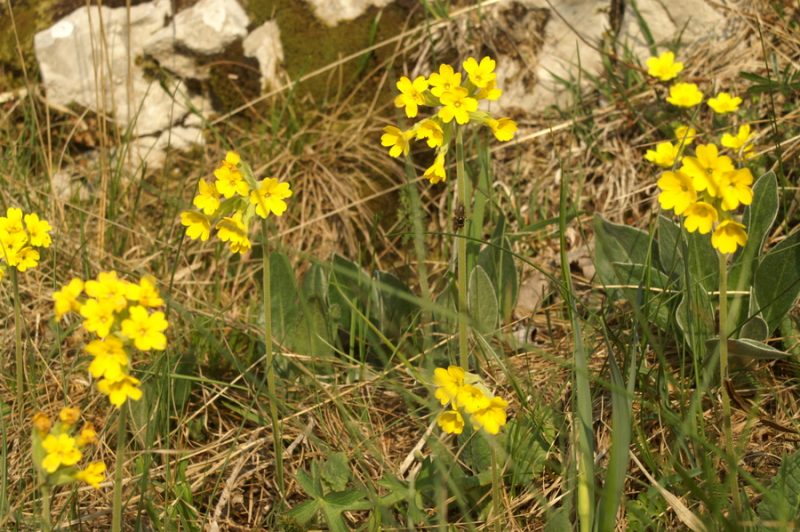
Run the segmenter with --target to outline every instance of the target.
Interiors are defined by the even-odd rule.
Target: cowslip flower
[[[77,312],[81,306],[77,298],[82,294],[84,285],[83,281],[78,278],[73,278],[70,282],[59,290],[53,293],[52,297],[55,305],[55,312],[56,320],[60,320],[66,314],[72,312]]]
[[[682,215],[697,199],[697,193],[694,188],[692,178],[688,175],[680,171],[667,171],[662,174],[657,183],[658,186],[661,190],[658,199],[661,208],[668,210],[673,209],[676,215]]]
[[[444,123],[448,123],[455,119],[456,122],[461,125],[468,123],[470,119],[470,113],[478,110],[478,101],[470,97],[468,90],[462,87],[457,87],[444,93],[440,98],[442,105],[438,113],[438,117],[441,118]]]
[[[496,61],[489,57],[483,57],[479,60],[469,56],[462,64],[465,73],[457,72],[451,65],[443,64],[426,78],[420,75],[413,82],[408,78],[401,78],[397,83],[400,93],[395,99],[395,106],[406,108],[408,117],[416,117],[421,106],[434,107],[431,116],[418,121],[406,130],[392,125],[384,127],[380,144],[388,149],[391,157],[409,156],[412,140],[424,141],[428,147],[436,150],[435,160],[424,172],[423,177],[433,184],[446,181],[446,156],[449,144],[455,139],[460,128],[476,123],[488,127],[498,141],[506,142],[513,139],[518,129],[516,122],[508,117],[495,118],[489,112],[479,109],[479,100],[497,100],[503,92],[497,87],[497,77],[495,71]]]
[[[168,328],[168,323],[163,312],[157,311],[149,314],[145,307],[138,305],[130,308],[128,318],[121,322],[121,334],[134,342],[135,347],[141,351],[158,350],[164,350],[166,347],[166,336],[162,333]]]
[[[678,144],[684,146],[684,147],[689,146],[693,143],[696,138],[697,134],[696,129],[689,126],[682,125],[675,128],[674,133],[677,140]]]
[[[90,463],[83,474],[75,468],[83,456],[83,449],[97,442],[97,433],[89,422],[82,427],[78,436],[73,436],[80,413],[77,408],[66,407],[61,411],[55,424],[42,412],[38,412],[32,419],[32,443],[31,452],[34,466],[38,473],[41,482],[46,485],[55,486],[77,481],[82,481],[96,487],[104,477],[105,465],[99,462]]]
[[[445,432],[451,434],[462,434],[465,425],[464,416],[468,417],[474,430],[482,429],[492,435],[498,434],[502,426],[506,424],[508,402],[501,398],[494,396],[485,386],[477,375],[469,373],[459,366],[450,366],[446,368],[435,368],[433,377],[435,388],[434,395],[441,405],[448,408],[437,415],[437,424]]]
[[[735,135],[726,132],[722,136],[720,140],[721,145],[725,147],[740,153],[743,158],[748,159],[754,155],[752,153],[754,148],[751,142],[755,135],[751,131],[751,126],[748,124],[743,124],[738,129]]]
[[[697,231],[701,234],[707,234],[711,232],[713,225],[718,219],[718,213],[714,206],[705,202],[696,202],[688,207],[684,212],[685,218],[684,225],[688,232],[692,233]]]
[[[493,82],[496,78],[494,71],[496,64],[494,60],[489,57],[483,57],[479,62],[473,57],[469,57],[461,64],[468,76],[469,81],[479,89],[486,88],[489,83]]]
[[[384,133],[381,138],[381,142],[382,146],[390,148],[389,153],[391,157],[398,157],[401,155],[407,155],[409,152],[410,146],[409,142],[415,133],[411,130],[403,131],[394,126],[384,126]]]
[[[430,91],[435,97],[440,98],[447,92],[449,92],[461,86],[461,73],[455,72],[452,66],[445,64],[441,64],[438,72],[433,73],[429,76],[428,80],[430,87]]]
[[[711,237],[711,241],[714,248],[718,249],[720,253],[727,254],[731,254],[735,252],[738,246],[744,246],[747,240],[747,236],[744,225],[732,220],[723,220],[714,231]]]
[[[646,60],[649,75],[662,81],[668,81],[674,78],[683,70],[684,66],[682,62],[675,61],[675,56],[673,52],[669,51],[665,51],[656,57],[651,57]]]
[[[707,102],[708,106],[717,114],[722,114],[731,113],[737,111],[742,101],[742,97],[734,96],[726,92],[721,92],[714,97],[710,98]]]
[[[425,103],[424,93],[428,88],[428,82],[424,76],[419,76],[412,81],[407,77],[403,76],[397,81],[396,86],[400,93],[394,100],[395,107],[404,108],[407,117],[412,118],[416,117],[418,113],[418,106]]]
[[[650,149],[646,151],[644,158],[648,161],[662,167],[668,168],[672,167],[679,158],[680,152],[680,147],[675,145],[668,141],[665,141],[657,143],[655,150]]]
[[[262,180],[259,184],[258,188],[252,191],[250,195],[250,203],[256,207],[255,211],[261,218],[267,218],[271,212],[276,216],[281,216],[287,209],[287,205],[284,200],[292,196],[289,183],[281,182],[278,179],[269,177]]]
[[[211,230],[211,224],[208,217],[201,213],[190,211],[185,211],[181,213],[181,224],[187,228],[186,234],[190,239],[195,240],[200,239],[201,241],[205,241],[209,239]]]
[[[691,108],[701,103],[703,99],[703,94],[699,89],[697,85],[693,83],[680,82],[671,86],[669,90],[669,96],[667,97],[667,101],[674,106],[685,108]]]
[[[76,288],[69,295],[70,310],[79,314],[83,319],[82,325],[85,330],[96,335],[85,347],[86,353],[92,357],[87,370],[93,378],[98,380],[96,384],[97,390],[109,397],[109,401],[116,407],[121,407],[128,399],[139,400],[143,392],[138,388],[140,381],[131,375],[130,349],[134,348],[144,352],[165,349],[167,342],[165,332],[169,325],[163,311],[154,309],[164,305],[164,299],[160,295],[154,278],[144,275],[137,284],[121,278],[114,271],[99,273],[96,279],[81,282],[85,289],[83,293],[77,289],[79,283],[73,279],[61,292],[73,284]],[[67,309],[61,296],[55,302],[57,307],[63,305],[62,309]],[[88,440],[88,433],[83,435],[83,440]]]
[[[52,243],[51,233],[53,227],[45,220],[40,219],[38,215],[34,213],[25,214],[21,209],[12,207],[7,209],[5,216],[0,216],[0,278],[2,278],[2,273],[8,266],[20,272],[24,272],[37,266],[41,257],[39,250],[49,248]]]
[[[224,217],[217,225],[217,236],[223,242],[228,242],[230,248],[233,253],[240,253],[248,251],[251,246],[247,233],[246,227],[243,221],[243,215],[241,211],[236,211],[232,216]]]
[[[193,201],[193,205],[202,211],[206,215],[212,215],[219,209],[220,203],[220,194],[216,186],[208,183],[202,178],[198,183],[198,192]]]
[[[734,166],[732,160],[726,156],[720,156],[717,146],[713,144],[698,145],[695,151],[695,156],[685,156],[682,160],[682,165],[680,170],[693,178],[694,187],[698,191],[707,191],[713,197],[720,197],[720,176],[725,174],[734,170]]]

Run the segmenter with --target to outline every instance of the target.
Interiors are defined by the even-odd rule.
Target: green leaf
[[[490,240],[490,245],[485,246],[478,256],[477,264],[484,268],[495,288],[495,292],[499,297],[499,303],[503,321],[510,319],[516,302],[519,290],[519,282],[517,269],[514,260],[514,256],[511,250],[511,242],[505,235],[505,219],[501,214],[496,228]]]
[[[316,299],[322,302],[327,301],[328,288],[328,284],[324,268],[319,263],[313,263],[303,278],[301,290],[302,297],[308,301]]]
[[[552,419],[552,415],[548,413],[537,420],[530,414],[525,415],[521,414],[508,422],[505,431],[506,437],[505,441],[506,453],[509,458],[510,479],[512,484],[520,486],[528,486],[544,469],[548,452],[556,438],[556,430]]]
[[[714,310],[708,295],[702,287],[696,287],[685,292],[676,310],[676,321],[692,352],[702,359],[706,352],[706,341],[716,333],[716,327]]]
[[[650,246],[650,236],[641,230],[625,225],[614,224],[595,214],[594,220],[595,240],[595,265],[599,279],[603,284],[608,285],[629,284],[624,280],[619,279],[613,263],[631,263],[644,264],[648,262],[648,258]],[[620,291],[611,289],[608,293],[614,297],[620,297]]]
[[[739,332],[739,338],[744,339],[750,339],[759,341],[763,341],[767,339],[769,335],[769,331],[767,323],[759,316],[755,315],[748,319],[742,326]]]
[[[613,262],[612,267],[616,274],[620,284],[635,287],[621,289],[627,299],[638,306],[647,320],[654,321],[660,328],[665,329],[668,325],[670,309],[667,304],[667,294],[663,291],[669,288],[672,284],[666,274],[652,267],[641,264],[621,263]],[[651,288],[659,289],[662,291],[652,291]]]
[[[350,479],[351,472],[349,466],[347,455],[342,452],[337,452],[330,455],[321,468],[321,477],[330,489],[330,491],[337,492],[345,490]]]
[[[754,287],[757,301],[762,315],[771,332],[780,325],[782,319],[792,307],[800,294],[800,230],[796,232],[781,242],[768,252],[762,259],[756,270]]]
[[[498,302],[493,285],[486,271],[480,266],[475,266],[470,275],[468,293],[468,308],[475,328],[480,332],[486,334],[493,332],[496,327],[498,316]]]
[[[332,312],[335,308],[340,328],[349,331],[352,315],[350,303],[361,309],[367,310],[370,296],[371,282],[369,275],[357,264],[337,254],[332,258],[332,272],[329,284],[328,296]]]
[[[312,499],[299,504],[286,513],[286,518],[299,526],[304,527],[315,517],[320,508],[320,504],[317,499]]]
[[[285,342],[287,333],[297,319],[300,311],[295,275],[288,258],[284,253],[274,252],[269,257],[270,271],[271,316],[274,336],[281,343]]]
[[[761,342],[747,338],[742,338],[738,339],[728,339],[728,352],[730,356],[750,359],[769,360],[783,358],[790,356],[790,354],[779,350]],[[719,339],[715,338],[708,341],[709,350],[716,349]]]
[[[776,526],[769,528],[777,530],[788,530],[796,528],[798,518],[800,518],[800,452],[795,452],[784,457],[779,470],[772,484],[764,496],[758,507],[758,513],[760,518],[765,521],[777,521]]]
[[[706,291],[714,291],[718,289],[719,281],[719,259],[717,254],[711,244],[710,235],[702,235],[696,232],[694,233],[686,233],[689,263],[688,265],[689,279],[685,286],[692,287],[702,286]]]
[[[399,337],[408,325],[411,317],[420,309],[414,302],[416,295],[398,278],[389,272],[374,271],[377,313],[379,326],[383,333],[389,337]]]
[[[683,263],[684,255],[684,243],[682,237],[680,225],[662,215],[658,216],[658,238],[657,242],[659,263],[661,267],[661,271],[671,277],[678,277],[682,278],[684,274],[684,267]]]
[[[750,288],[752,273],[757,264],[758,257],[764,245],[767,236],[776,218],[778,211],[778,189],[777,178],[771,170],[759,178],[753,186],[753,203],[744,209],[743,221],[747,229],[748,237],[747,242],[735,259],[730,269],[729,278],[729,285],[732,290],[744,291]]]

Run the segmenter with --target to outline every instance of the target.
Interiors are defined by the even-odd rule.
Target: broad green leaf
[[[788,357],[789,353],[784,352],[758,341],[746,338],[728,339],[728,352],[730,356],[751,359],[769,360]],[[709,341],[709,347],[717,348],[716,347],[720,339],[716,338]]]
[[[767,339],[769,335],[768,325],[762,318],[756,315],[748,319],[742,326],[739,332],[739,338],[744,339],[749,339],[759,341],[763,341]]]
[[[331,454],[322,466],[320,471],[322,479],[332,492],[339,492],[345,490],[350,479],[351,473],[346,453],[341,452],[337,452]]]
[[[324,303],[327,299],[328,291],[328,285],[326,273],[323,267],[317,263],[313,263],[303,278],[301,290],[301,295],[308,301],[316,299]]]
[[[388,272],[374,271],[375,282],[374,286],[379,326],[383,333],[390,337],[398,337],[409,324],[411,316],[418,311],[419,307],[414,303],[415,295],[400,279]]]
[[[716,326],[714,310],[708,295],[702,287],[696,287],[685,292],[676,310],[676,321],[690,349],[702,360],[706,352],[706,341],[716,334]]]
[[[773,171],[769,171],[758,179],[753,186],[753,203],[745,208],[743,218],[748,234],[747,242],[735,259],[730,269],[729,278],[729,285],[732,290],[744,291],[750,287],[752,273],[757,264],[758,258],[770,229],[774,222],[778,212],[778,188],[777,179]]]
[[[308,495],[312,497],[321,497],[323,494],[319,481],[317,468],[315,463],[312,463],[312,475],[309,475],[305,470],[298,470],[295,477],[302,490]]]
[[[273,333],[278,342],[285,342],[287,333],[296,321],[300,313],[298,295],[294,273],[288,258],[283,253],[273,252],[270,256],[270,281],[271,313]],[[263,318],[259,319],[263,322]]]
[[[667,327],[669,319],[669,308],[667,302],[668,294],[664,292],[672,285],[667,275],[652,267],[647,267],[643,264],[619,263],[615,262],[611,265],[616,274],[620,284],[631,287],[621,289],[627,299],[637,306],[648,320],[653,321],[663,330]]]
[[[510,241],[505,234],[505,218],[501,215],[489,243],[479,254],[477,264],[484,268],[495,287],[495,291],[499,298],[499,303],[503,321],[510,319],[515,305],[519,290],[519,280]]]
[[[679,224],[660,214],[658,220],[658,239],[657,239],[659,263],[661,267],[661,271],[670,277],[677,277],[682,278],[684,274],[684,244],[681,232],[682,230]]]
[[[345,330],[350,329],[351,317],[351,303],[366,312],[370,296],[371,280],[359,265],[337,254],[332,258],[332,270],[329,283],[328,295],[331,311],[335,314],[340,327]]]
[[[608,221],[596,214],[594,218],[595,242],[595,267],[600,280],[605,286],[627,284],[624,279],[620,280],[612,263],[631,263],[646,264],[648,259],[650,244],[650,235],[638,229],[629,226],[616,224]],[[610,289],[609,294],[619,297],[619,290]]]
[[[788,530],[795,529],[800,515],[800,452],[795,452],[784,457],[779,470],[770,487],[764,495],[762,500],[758,507],[758,516],[765,521],[777,521],[774,526],[769,528],[773,530]]]
[[[480,332],[486,334],[493,332],[496,328],[499,310],[497,297],[494,290],[491,280],[485,270],[480,266],[476,266],[472,271],[469,278],[468,299],[468,307],[470,316],[472,319],[474,327]]]
[[[717,253],[711,245],[710,234],[702,235],[697,232],[693,233],[686,233],[688,261],[688,270],[689,276],[685,286],[690,287],[696,287],[701,286],[707,291],[717,291],[719,284],[719,257]]]
[[[310,521],[314,519],[320,509],[320,504],[317,499],[311,499],[296,506],[287,512],[285,517],[299,526],[303,527],[309,523]]]
[[[793,306],[800,294],[800,230],[796,232],[778,244],[763,257],[756,270],[754,287],[757,301],[762,315],[769,327],[770,332],[774,330],[780,325],[782,319]]]

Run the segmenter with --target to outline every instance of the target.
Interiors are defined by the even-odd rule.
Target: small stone
[[[306,0],[311,6],[316,17],[325,24],[332,27],[343,21],[350,21],[360,16],[373,6],[381,8],[387,6],[395,0]]]

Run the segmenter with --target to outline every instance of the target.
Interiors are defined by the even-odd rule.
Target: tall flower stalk
[[[48,222],[39,218],[35,213],[24,214],[22,210],[17,208],[8,208],[5,216],[0,216],[0,280],[4,277],[5,271],[10,269],[13,288],[14,306],[15,340],[15,363],[16,403],[19,413],[22,413],[23,396],[25,383],[24,350],[22,331],[22,317],[19,282],[19,273],[36,267],[40,259],[40,248],[49,248],[52,242],[50,234],[52,228]]]
[[[288,182],[280,182],[277,178],[269,177],[257,181],[249,165],[243,162],[237,152],[229,151],[219,167],[214,170],[214,181],[210,183],[201,179],[193,203],[197,210],[186,210],[181,213],[181,222],[186,228],[186,233],[192,240],[208,241],[214,229],[219,240],[226,243],[233,254],[244,254],[253,247],[248,233],[251,222],[256,216],[261,218],[262,248],[262,292],[264,325],[265,369],[271,423],[273,431],[273,447],[276,463],[276,477],[281,505],[285,498],[285,485],[283,467],[282,429],[279,414],[275,374],[271,314],[269,232],[268,218],[271,214],[280,217],[287,209],[286,199],[293,195]]]

